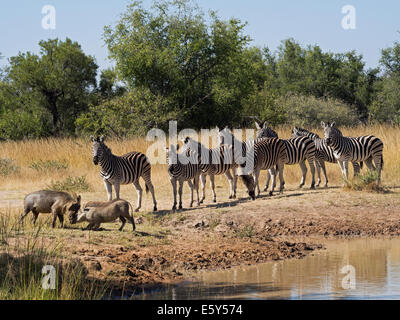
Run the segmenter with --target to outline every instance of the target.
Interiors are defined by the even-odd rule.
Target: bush
[[[86,176],[77,177],[73,177],[69,176],[67,178],[61,181],[56,181],[47,186],[48,190],[60,191],[71,192],[81,192],[88,191],[92,190],[90,185],[86,180]]]
[[[358,191],[367,191],[374,192],[385,193],[389,190],[377,184],[378,175],[377,171],[368,171],[364,174],[360,174],[355,177],[351,180],[349,180],[345,182],[346,184],[345,189],[347,190]]]
[[[66,160],[60,161],[52,160],[48,160],[44,161],[40,160],[38,161],[32,162],[30,166],[29,167],[37,171],[45,171],[52,170],[50,171],[57,170],[64,170],[68,169],[69,165],[67,161]]]
[[[317,98],[310,96],[305,96],[293,94],[290,94],[283,97],[278,98],[275,103],[281,107],[285,111],[288,124],[303,127],[319,127],[322,120],[323,121],[336,121],[338,126],[353,126],[358,124],[358,118],[356,113],[352,107],[337,99],[329,98]]]
[[[15,173],[19,171],[19,168],[12,159],[0,158],[0,175],[3,176],[7,176]]]

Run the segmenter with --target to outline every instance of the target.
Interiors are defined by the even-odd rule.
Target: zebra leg
[[[143,190],[140,185],[138,178],[133,184],[137,192],[138,199],[137,202],[137,206],[135,210],[135,212],[137,212],[139,211],[141,207],[142,197]]]
[[[283,174],[284,168],[284,164],[282,163],[283,164],[278,164],[279,177],[280,181],[280,193],[283,193],[284,188],[285,184],[284,176]]]
[[[179,205],[178,209],[181,210],[182,208],[182,199],[183,183],[184,183],[183,179],[179,179]]]
[[[347,178],[345,170],[344,161],[338,160],[337,160],[339,165],[342,172],[343,177],[346,181],[347,179]]]
[[[326,188],[328,185],[328,180],[326,168],[325,163],[325,161],[321,160],[320,163],[320,165],[322,169],[325,179],[325,183],[324,187]]]
[[[225,174],[225,175],[228,180],[230,188],[230,192],[229,199],[231,199],[235,198],[234,195],[234,193],[233,178],[230,171],[229,169]]]
[[[120,185],[119,183],[115,183],[114,186],[115,193],[116,195],[116,199],[119,200],[120,198]]]
[[[176,211],[177,201],[177,182],[175,178],[171,178],[170,181],[172,186],[173,192],[174,203],[173,204],[172,211]]]
[[[260,193],[259,182],[260,169],[258,168],[257,167],[254,171],[253,175],[254,179],[255,186],[256,192],[256,197],[259,197]]]
[[[306,165],[305,166],[305,161],[303,161],[299,163],[300,167],[302,171],[302,178],[300,183],[299,188],[302,188],[304,186],[307,172],[308,171]]]
[[[272,168],[267,171],[269,171],[271,175],[272,183],[271,191],[269,193],[270,196],[272,196],[276,185],[276,172],[275,168]],[[281,182],[282,184],[282,181]]]
[[[311,184],[310,189],[315,189],[315,172],[314,159],[311,158],[307,159],[307,160],[309,164],[312,178],[312,180]]]
[[[360,174],[360,167],[358,163],[356,162],[352,162],[354,174],[354,178],[355,177]]]
[[[316,187],[319,187],[321,182],[321,168],[320,161],[322,160],[317,160],[315,164],[318,178],[316,185]]]
[[[215,203],[217,202],[216,198],[215,185],[215,178],[214,174],[210,174],[210,183],[213,195],[213,202]]]
[[[195,178],[194,176],[194,189],[196,190],[197,196],[197,205],[200,206],[199,191],[199,180],[200,176],[196,176]]]
[[[154,187],[151,181],[150,174],[149,175],[144,177],[146,188],[146,192],[149,190],[152,196],[153,202],[153,211],[156,212],[157,210],[157,200],[156,202]]]
[[[200,205],[201,204],[204,202],[205,198],[205,194],[206,180],[206,174],[201,174],[200,178],[201,178],[202,193],[202,197],[200,201]]]
[[[193,206],[194,199],[193,201],[194,195],[193,197],[194,193],[194,186],[191,180],[189,180],[191,179],[187,180],[187,182],[191,191],[191,195],[190,208],[194,207]]]
[[[268,169],[266,184],[265,187],[263,191],[266,191],[264,192],[268,191],[269,183],[270,183],[271,175]]]
[[[104,179],[104,183],[106,190],[108,198],[108,201],[111,201],[112,199],[112,184],[109,182],[105,180]]]
[[[365,162],[369,170],[373,171],[377,170],[376,169],[373,164],[373,160],[371,156],[370,158],[366,159]]]
[[[233,177],[233,199],[237,199],[236,198],[237,185],[238,177],[234,169],[232,169]]]
[[[374,156],[374,160],[376,167],[378,171],[378,182],[377,180],[378,185],[380,185],[381,177],[381,173],[383,166],[383,155],[381,154],[382,155]]]

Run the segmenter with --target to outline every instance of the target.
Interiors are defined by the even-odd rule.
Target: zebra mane
[[[101,146],[102,147],[104,152],[108,154],[112,154],[112,150],[103,142],[99,142]]]
[[[319,135],[315,133],[302,128],[296,127],[297,132],[302,135],[311,135],[318,139],[320,139],[320,136]]]

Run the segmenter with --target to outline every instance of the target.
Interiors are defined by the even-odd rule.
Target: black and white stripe
[[[139,178],[141,177],[145,180],[146,192],[150,191],[153,197],[154,211],[157,211],[157,203],[155,198],[154,189],[151,179],[151,165],[147,157],[143,153],[137,152],[132,152],[122,156],[113,155],[110,149],[104,144],[104,136],[95,138],[91,137],[93,143],[92,150],[94,164],[96,165],[100,164],[100,175],[104,182],[107,192],[109,201],[112,201],[112,186],[114,186],[116,195],[116,199],[119,199],[120,185],[133,183],[138,195],[138,201],[135,211],[137,211],[141,208],[142,194],[142,189],[139,183]]]
[[[234,171],[235,167],[232,157],[232,152],[228,151],[226,145],[211,149],[206,148],[205,146],[189,137],[187,137],[182,140],[184,147],[182,152],[186,152],[188,150],[193,150],[197,152],[199,159],[198,163],[202,172],[201,176],[202,188],[202,197],[199,203],[203,203],[205,196],[205,192],[206,176],[209,175],[211,187],[213,194],[213,202],[216,202],[215,181],[215,175],[219,175],[224,174],[228,179],[230,186],[230,194],[229,199],[234,199],[236,196],[237,176]]]
[[[335,128],[335,122],[325,124],[323,121],[321,124],[324,129],[324,136],[325,142],[334,150],[334,155],[338,162],[345,179],[348,179],[348,162],[365,162],[368,168],[372,171],[378,170],[378,185],[380,182],[383,165],[383,142],[378,138],[372,135],[356,137],[344,137],[339,129]],[[375,167],[373,164],[374,161]]]
[[[194,202],[193,197],[194,190],[196,190],[197,196],[197,202],[200,206],[199,195],[199,179],[201,172],[200,166],[198,163],[198,154],[194,151],[188,149],[184,155],[185,158],[183,162],[180,159],[182,154],[178,154],[175,152],[179,149],[178,145],[176,149],[172,144],[170,149],[166,149],[167,156],[168,172],[173,189],[174,203],[172,209],[174,211],[176,210],[177,202],[177,182],[179,182],[179,209],[182,209],[182,195],[183,185],[186,180],[191,190],[191,198],[190,207],[192,207]]]
[[[311,185],[311,189],[315,189],[315,169],[314,164],[316,153],[316,147],[314,141],[306,136],[300,137],[293,137],[287,140],[282,140],[285,145],[286,151],[286,157],[285,164],[290,165],[299,164],[302,171],[302,178],[299,186],[300,188],[304,186],[307,172],[307,168],[304,162],[307,160],[309,164],[311,170],[312,180]],[[274,134],[277,135],[273,130],[265,126],[259,129],[256,134],[257,138],[273,138]],[[270,177],[268,174],[265,190],[265,192],[268,188]]]
[[[337,163],[334,153],[333,149],[326,144],[325,140],[320,138],[319,135],[302,128],[294,127],[293,132],[292,130],[293,137],[297,137],[304,136],[308,137],[314,141],[316,148],[316,162],[318,178],[316,186],[319,186],[321,182],[321,177],[320,173],[321,167],[325,178],[325,183],[324,187],[328,187],[328,179],[326,169],[325,162],[333,163]],[[354,170],[355,175],[360,172],[360,167],[362,167],[362,161],[360,166],[357,162],[352,162]]]
[[[286,153],[283,141],[278,138],[249,140],[244,142],[237,139],[227,127],[219,132],[219,139],[221,144],[225,144],[232,149],[234,161],[239,168],[238,173],[246,185],[245,178],[248,174],[253,174],[255,187],[257,188],[257,197],[260,193],[260,190],[258,182],[259,176],[261,170],[268,170],[273,182],[273,186],[270,193],[272,195],[275,187],[276,173],[275,169],[278,169],[281,183],[280,186],[280,190],[282,193],[285,184],[283,176],[283,171],[284,159],[286,159]]]

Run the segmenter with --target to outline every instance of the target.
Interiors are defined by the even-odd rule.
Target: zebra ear
[[[77,203],[80,204],[81,202],[81,195],[78,195],[77,198]]]
[[[94,136],[91,135],[90,138],[92,142],[95,142],[95,140]]]
[[[326,126],[325,122],[323,121],[321,121],[321,124],[322,128],[325,128]]]
[[[260,124],[256,121],[255,120],[255,125],[257,130],[260,130],[261,128]]]
[[[264,129],[268,127],[268,123],[265,121],[263,125],[263,127]]]
[[[336,126],[336,122],[335,121],[330,124],[331,127],[335,127]]]
[[[104,142],[106,138],[103,134],[99,139],[100,142]]]

